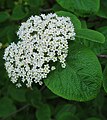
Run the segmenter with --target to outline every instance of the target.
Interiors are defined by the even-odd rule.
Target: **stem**
[[[51,12],[53,10],[49,8],[50,9],[40,9],[41,12]]]
[[[107,58],[107,55],[97,55],[97,57],[102,58]]]
[[[19,109],[17,111],[10,114],[1,120],[5,120],[9,117],[23,110],[29,106],[29,104],[26,105]]]

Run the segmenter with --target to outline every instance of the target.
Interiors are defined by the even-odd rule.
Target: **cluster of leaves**
[[[0,112],[0,118],[10,120],[45,120],[106,120],[107,118],[106,112],[107,104],[107,58],[107,11],[107,0],[45,0],[0,0],[0,42],[3,44],[0,50]],[[13,85],[11,83],[4,67],[4,62],[2,58],[3,56],[4,50],[12,41],[17,42],[18,40],[16,33],[21,22],[25,21],[29,17],[32,15],[38,15],[42,13],[46,13],[54,12],[60,16],[69,16],[75,27],[76,37],[76,41],[69,41],[69,53],[66,62],[67,65],[65,69],[62,69],[59,64],[55,65],[57,66],[56,70],[50,73],[47,79],[44,80],[45,86],[41,87],[35,84],[32,89],[28,88],[24,88],[18,89]]]

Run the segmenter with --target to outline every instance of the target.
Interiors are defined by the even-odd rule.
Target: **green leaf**
[[[41,0],[27,0],[27,3],[31,6],[37,8],[41,6],[43,1]]]
[[[99,31],[100,32],[107,38],[107,26],[103,26],[96,29]]]
[[[25,93],[26,95],[26,89],[22,88],[20,88],[20,89],[15,87],[14,85],[10,85],[8,89],[8,92],[11,97],[15,100],[21,102],[25,102],[26,100]]]
[[[18,26],[16,25],[9,25],[11,26],[7,26],[6,29],[6,34],[8,43],[12,43],[10,42],[15,41],[16,37],[16,33]]]
[[[105,91],[107,92],[107,65],[106,65],[104,70],[103,73],[103,86]]]
[[[53,5],[52,10],[55,12],[64,10],[63,11],[65,10],[60,6],[60,5],[56,3],[56,4]]]
[[[42,6],[43,2],[43,0],[27,0],[27,4],[29,5],[30,9],[30,13],[31,15],[40,14],[40,7]]]
[[[87,24],[85,20],[81,20],[81,28],[86,29],[87,29]]]
[[[101,3],[100,8],[97,14],[98,16],[103,18],[107,18],[107,11],[106,13],[107,7],[107,1],[105,0],[101,0]]]
[[[93,30],[87,29],[78,29],[76,32],[76,37],[86,39],[94,42],[103,43],[105,42],[105,38],[103,34],[99,32]]]
[[[81,41],[84,45],[88,47],[92,50],[93,50],[93,51],[96,55],[105,54],[107,53],[106,50],[107,52],[107,26],[103,26],[105,27],[101,27],[97,28],[97,31],[101,33],[105,36],[105,42],[102,44],[97,42],[89,41],[85,39],[86,40],[81,40]]]
[[[74,28],[79,29],[81,28],[81,23],[79,19],[73,14],[69,12],[61,11],[59,11],[55,13],[59,16],[71,17],[70,18],[71,20],[74,25]]]
[[[38,108],[36,112],[36,116],[37,120],[50,120],[51,118],[51,112],[50,108],[48,104],[44,104],[39,108]]]
[[[43,90],[42,94],[45,99],[53,99],[58,98],[58,96],[54,94],[53,95],[53,91],[52,93],[49,89],[44,89],[44,92]]]
[[[97,58],[93,52],[89,49],[83,46],[79,45],[72,45],[74,43],[70,43],[72,44],[69,46],[69,54],[66,63],[66,68],[64,69],[58,64],[55,71],[51,72],[48,77],[48,78],[44,80],[45,83],[48,88],[54,93],[66,99],[70,100],[83,101],[87,101],[92,99],[95,98],[99,91],[101,86],[102,77],[102,73],[100,64]]]
[[[66,113],[70,112],[72,116],[73,115],[76,113],[76,106],[72,104],[62,104],[64,105],[60,105],[56,107],[56,111],[55,111],[56,113],[55,117],[58,118],[63,114]]]
[[[0,23],[6,21],[9,17],[9,16],[8,12],[0,12]]]
[[[16,111],[16,108],[13,103],[12,100],[6,97],[2,98],[0,100],[0,117],[5,117],[12,113]]]
[[[10,10],[11,9],[14,7],[14,2],[16,1],[12,0],[7,0],[9,1],[5,1],[5,3],[6,7]],[[0,0],[0,1],[1,1],[2,0]],[[5,0],[3,0],[3,1],[4,1]]]
[[[41,97],[41,93],[36,87],[31,90],[29,88],[26,94],[26,98],[29,103],[33,106],[36,107],[40,107],[41,103],[42,105]]]
[[[22,5],[16,5],[13,10],[11,18],[13,20],[20,20],[26,17],[28,13],[24,11],[24,9]]]
[[[66,112],[62,114],[60,114],[60,116],[55,120],[80,120],[75,116],[71,114],[73,113],[69,112]]]
[[[100,0],[65,0],[67,1],[63,0],[57,0],[57,1],[61,6],[69,11],[73,12],[81,16],[85,16],[84,15],[96,13],[99,9],[100,4]]]

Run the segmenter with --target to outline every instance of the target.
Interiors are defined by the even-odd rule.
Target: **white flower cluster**
[[[16,86],[21,87],[22,83],[26,83],[26,87],[31,87],[33,82],[37,83],[42,84],[42,79],[47,77],[47,75],[50,71],[55,70],[54,62],[58,61],[60,62],[62,67],[65,68],[66,66],[65,62],[68,52],[68,40],[74,40],[75,38],[74,26],[71,22],[69,17],[59,17],[55,14],[50,13],[52,14],[44,15],[46,14],[42,14],[39,16],[31,16],[26,22],[22,23],[17,34],[21,40],[17,44],[13,43],[6,48],[4,56],[5,63],[6,69],[10,78],[12,82],[16,84]]]

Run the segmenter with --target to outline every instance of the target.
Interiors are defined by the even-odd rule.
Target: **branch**
[[[102,58],[106,58],[107,60],[107,55],[97,55],[97,57]]]
[[[9,117],[23,110],[29,106],[29,104],[26,105],[19,109],[17,111],[10,114],[1,120],[5,120]]]
[[[50,8],[48,9],[40,9],[41,12],[51,12],[53,10]]]

